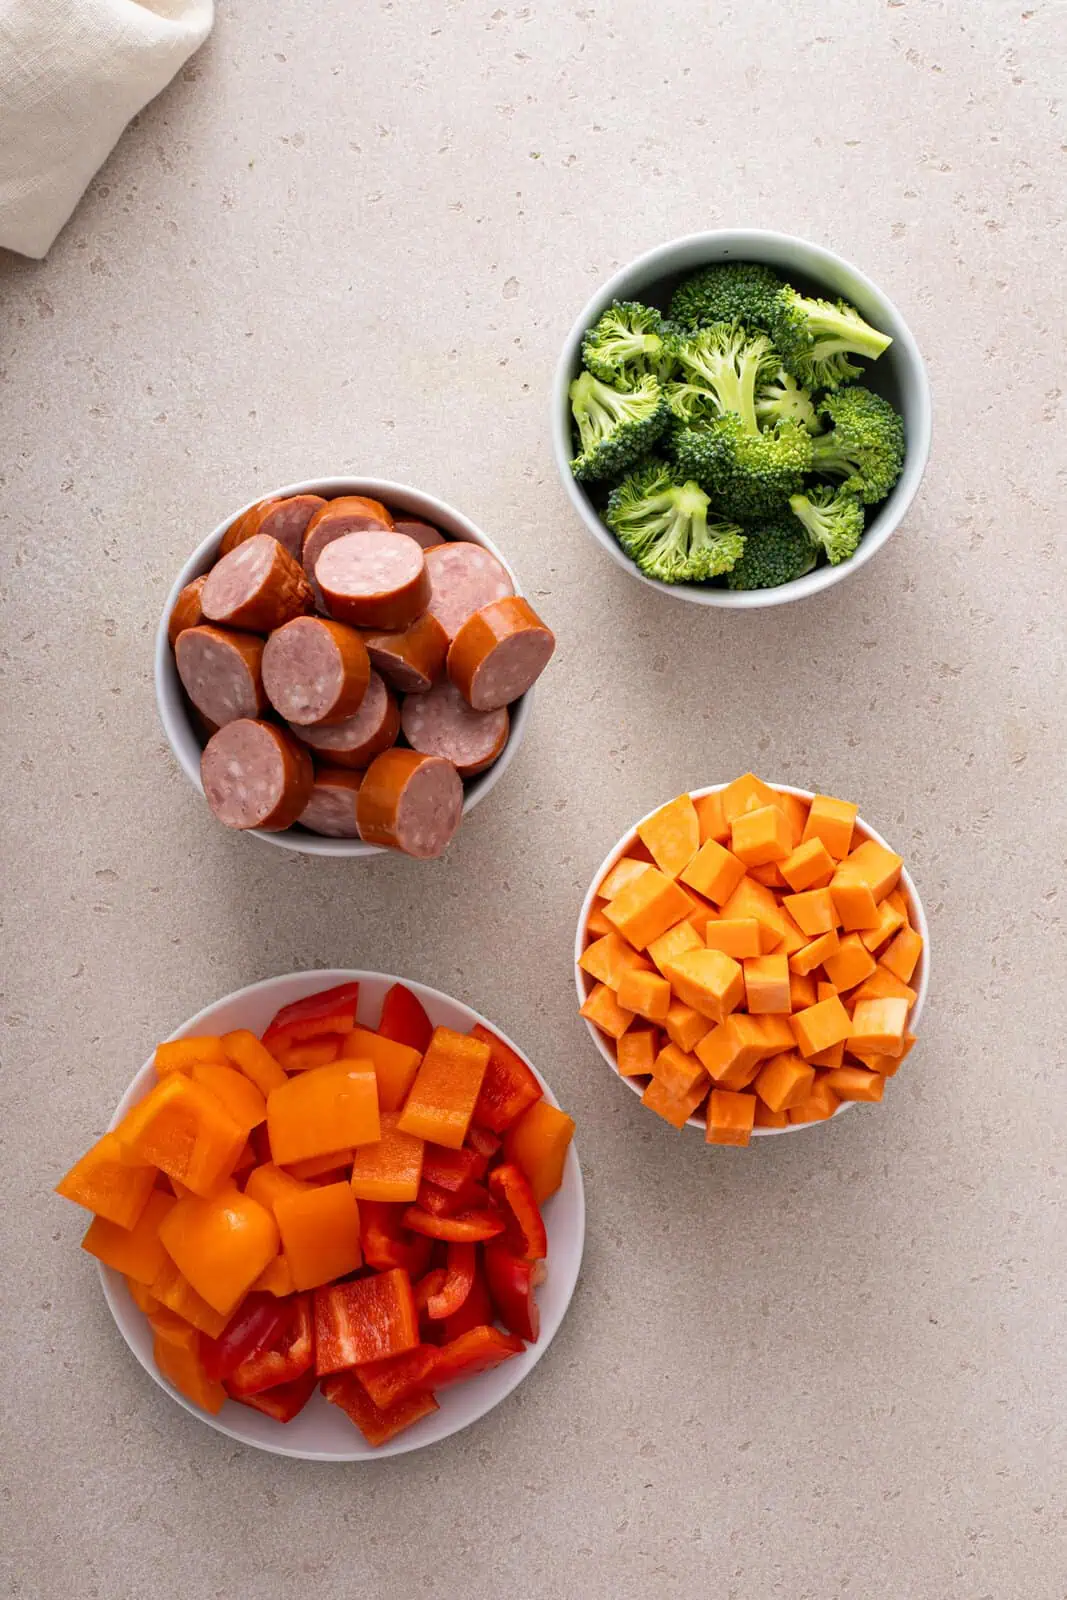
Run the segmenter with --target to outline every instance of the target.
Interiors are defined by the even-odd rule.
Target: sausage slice
[[[412,539],[390,531],[370,530],[347,534],[327,546],[316,562],[315,575],[330,614],[340,620],[375,630],[391,631],[405,628],[428,607],[430,581],[422,548]]]
[[[379,674],[372,669],[365,695],[357,711],[343,722],[330,725],[292,727],[296,736],[335,765],[351,768],[364,768],[380,753],[394,744],[398,735],[400,722],[398,706]]]
[[[313,597],[303,570],[278,541],[265,534],[257,534],[240,544],[220,560],[208,575],[201,597],[202,610],[209,621],[259,632],[268,632],[312,608]]]
[[[366,771],[357,799],[357,816],[360,835],[367,843],[388,847],[424,860],[441,855],[462,819],[463,787],[456,767],[442,758],[396,747],[379,755]]]
[[[257,717],[266,704],[262,678],[263,640],[253,635],[222,630],[208,625],[200,625],[182,630],[175,643],[175,661],[178,674],[187,695],[200,715],[218,729],[237,719]]]
[[[445,535],[435,527],[422,521],[405,519],[396,519],[393,530],[414,539],[425,551],[446,542]]]
[[[357,812],[357,797],[363,776],[362,772],[320,765],[315,772],[315,780],[310,799],[298,819],[299,823],[309,830],[326,836],[352,838],[358,837]]]
[[[168,624],[168,641],[173,649],[178,636],[184,629],[198,626],[203,620],[201,605],[201,593],[206,582],[206,574],[195,579],[181,590],[175,602]]]
[[[358,496],[342,496],[324,504],[307,525],[300,557],[321,609],[321,598],[315,577],[315,564],[327,545],[349,533],[374,529],[389,531],[394,527],[392,515],[382,503],[369,498]]]
[[[435,684],[427,693],[407,697],[401,707],[401,729],[409,744],[417,751],[440,756],[452,762],[464,779],[479,773],[495,763],[507,741],[511,721],[506,707],[485,711],[474,711],[451,681],[446,679]]]
[[[342,723],[357,711],[365,695],[370,675],[368,652],[358,631],[321,617],[303,616],[292,620],[271,634],[264,649],[262,666],[264,689],[274,708],[290,723],[301,725]]]
[[[469,541],[451,541],[427,551],[426,562],[431,582],[430,610],[440,623],[451,641],[471,614],[485,605],[514,593],[513,583],[502,563],[489,551]]]
[[[261,828],[270,831],[282,831],[296,821],[307,805],[313,786],[313,766],[308,752],[287,732],[264,721],[241,719],[223,726],[208,742],[201,757],[201,777],[206,797],[215,816],[226,826],[237,829]]]
[[[429,612],[424,612],[407,629],[391,632],[367,633],[363,638],[371,662],[391,686],[403,693],[420,694],[428,690],[443,670],[449,643],[447,636],[437,619]]]
[[[449,676],[474,710],[486,711],[507,705],[527,691],[543,671],[555,648],[554,634],[541,622],[524,597],[512,596],[481,608],[469,618],[452,641],[447,661]]]

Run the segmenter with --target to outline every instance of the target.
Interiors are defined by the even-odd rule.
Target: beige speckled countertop
[[[769,1600],[1063,1600],[1066,1582],[1063,1298],[1065,1160],[1061,996],[1063,991],[1062,371],[1064,11],[1049,0],[851,0],[587,5],[231,0],[204,52],[129,131],[45,264],[1,261],[5,994],[2,1080],[5,1448],[0,1507],[4,1593],[25,1600],[410,1597]],[[154,1040],[214,996],[270,973],[325,963],[398,969],[466,998],[528,1048],[576,1117],[590,1212],[585,1269],[567,1322],[535,1374],[493,1415],[447,1444],[377,1467],[330,1469],[244,1451],[174,1407],[126,1354],[78,1242],[82,1218],[48,1189],[95,1134]],[[152,700],[150,640],[173,571],[206,529],[265,485],[348,468],[416,482],[464,509],[504,546],[560,641],[519,760],[439,864],[336,865],[289,856],[216,827],[165,749]],[[546,404],[557,349],[579,306],[617,265],[661,239],[717,224],[775,226],[831,245],[870,271],[904,311],[929,362],[936,408],[934,456],[919,500],[900,535],[854,579],[797,608],[726,618],[650,594],[597,552],[567,507],[549,455]],[[884,1102],[801,1136],[715,1154],[659,1125],[608,1076],[573,1011],[572,924],[591,871],[623,827],[661,799],[747,767],[851,796],[911,863],[933,923],[934,980],[920,1044]]]

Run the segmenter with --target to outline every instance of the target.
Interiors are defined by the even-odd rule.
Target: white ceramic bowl
[[[770,230],[719,230],[686,236],[653,248],[619,271],[597,291],[576,320],[564,346],[555,377],[552,408],[552,438],[556,462],[563,484],[585,527],[614,560],[635,578],[674,597],[707,606],[740,609],[777,605],[818,593],[852,575],[880,549],[900,524],[917,491],[928,459],[931,436],[931,397],[924,363],[908,326],[894,305],[871,280],[847,261],[821,246]],[[697,585],[669,585],[642,575],[603,523],[585,487],[575,480],[569,465],[573,455],[569,386],[581,367],[581,338],[613,300],[639,299],[665,308],[679,279],[703,267],[725,261],[752,261],[773,267],[800,289],[850,301],[871,324],[895,341],[877,361],[867,364],[866,384],[889,400],[903,415],[906,433],[906,457],[901,477],[886,501],[869,511],[867,528],[855,556],[837,566],[827,565],[778,588],[739,592]]]
[[[656,812],[652,811],[638,821],[612,848],[594,875],[580,912],[575,936],[574,969],[579,1006],[583,1005],[595,981],[578,965],[585,946],[585,931],[599,885],[608,872],[638,841],[637,829]],[[929,929],[919,894],[909,873],[904,869],[899,883],[908,901],[912,923],[922,937],[923,947],[911,984],[918,992],[908,1022],[909,1031],[917,1033],[929,983]],[[639,1097],[648,1079],[623,1077],[618,1073],[616,1058],[607,1039],[590,1021],[583,1019],[591,1039],[617,1079]],[[802,1132],[823,1125],[817,1122],[790,1124],[783,1128],[753,1128],[753,1137]],[[870,839],[892,850],[885,839],[858,816],[854,834],[860,841]],[[796,795],[810,803],[815,792],[767,780],[772,789]],[[717,784],[689,791],[694,799],[716,792],[727,785]],[[707,1131],[703,1116],[692,1116],[686,1125]],[[837,1117],[857,1102],[842,1102],[832,1116]]]
[[[135,1306],[121,1275],[101,1265],[99,1270],[105,1298],[124,1340],[145,1370],[175,1401],[202,1422],[236,1440],[279,1455],[326,1461],[367,1461],[402,1454],[445,1439],[482,1417],[515,1389],[544,1354],[563,1320],[577,1280],[584,1246],[585,1214],[583,1182],[576,1152],[572,1142],[560,1190],[545,1203],[544,1214],[549,1243],[548,1276],[537,1292],[541,1321],[539,1341],[491,1371],[441,1391],[440,1410],[376,1449],[367,1444],[353,1423],[317,1391],[295,1420],[283,1425],[237,1402],[227,1401],[215,1417],[194,1406],[158,1373],[152,1358],[152,1334],[144,1314]],[[542,1083],[548,1101],[557,1104],[550,1087],[530,1061],[494,1024],[466,1005],[432,988],[387,975],[346,968],[279,975],[235,992],[211,1004],[181,1026],[169,1038],[249,1028],[259,1035],[280,1007],[343,982],[360,982],[358,1020],[375,1027],[386,990],[396,981],[404,982],[420,999],[433,1023],[466,1032],[480,1021],[516,1050]],[[111,1128],[146,1094],[157,1078],[151,1057],[139,1071],[116,1109]]]
[[[185,775],[202,794],[200,767],[202,746],[187,707],[167,636],[168,620],[180,590],[213,566],[226,530],[257,500],[311,493],[330,498],[345,495],[360,495],[379,500],[392,509],[431,523],[453,539],[469,541],[488,549],[506,568],[518,593],[522,593],[516,574],[495,544],[461,513],[427,493],[391,481],[360,477],[331,477],[303,481],[268,490],[229,515],[195,550],[179,573],[168,596],[157,631],[155,649],[155,686],[158,711],[168,742]],[[357,839],[325,837],[294,827],[284,831],[246,830],[253,836],[278,847],[311,855],[348,858],[386,857],[395,853]],[[533,695],[533,688],[510,707],[510,737],[494,765],[464,784],[464,817],[490,793],[513,760],[524,737]]]

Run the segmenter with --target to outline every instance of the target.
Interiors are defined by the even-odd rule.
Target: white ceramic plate
[[[574,970],[579,1006],[583,1005],[595,981],[578,964],[585,947],[584,934],[599,884],[614,864],[638,842],[637,829],[661,808],[656,807],[632,827],[613,847],[594,874],[580,912],[575,935]],[[908,1020],[908,1031],[916,1033],[928,990],[930,958],[929,930],[923,906],[914,882],[905,867],[901,874],[900,886],[908,900],[912,924],[923,938],[923,948],[910,985],[916,989],[917,997]],[[598,1051],[610,1067],[614,1077],[639,1097],[648,1079],[621,1077],[610,1041],[587,1019],[582,1018]],[[826,1124],[816,1122],[789,1124],[783,1128],[753,1128],[753,1138],[803,1132]],[[860,842],[871,839],[892,851],[892,846],[858,815],[854,832]],[[771,789],[796,795],[809,802],[814,798],[814,792],[765,779]],[[694,800],[725,788],[725,783],[688,791]],[[704,1116],[692,1116],[685,1125],[707,1131]],[[827,1123],[858,1102],[842,1102]]]
[[[145,1316],[134,1304],[121,1275],[101,1265],[100,1274],[106,1300],[125,1341],[146,1371],[174,1400],[202,1422],[241,1442],[276,1454],[323,1461],[367,1461],[402,1454],[445,1439],[482,1417],[518,1386],[545,1352],[566,1313],[580,1270],[585,1234],[584,1190],[578,1159],[573,1142],[567,1156],[562,1186],[543,1207],[549,1245],[547,1278],[537,1292],[541,1324],[539,1341],[493,1370],[441,1391],[440,1410],[376,1449],[367,1444],[353,1423],[317,1391],[295,1420],[283,1425],[241,1404],[228,1400],[217,1417],[206,1414],[187,1400],[157,1371],[152,1358],[152,1335]],[[480,1021],[516,1050],[542,1083],[548,1101],[557,1104],[549,1085],[525,1055],[490,1020],[446,994],[403,978],[347,968],[279,975],[235,992],[206,1007],[169,1036],[175,1038],[247,1028],[259,1035],[280,1007],[343,982],[360,982],[358,1019],[364,1026],[376,1027],[384,994],[394,982],[402,982],[419,997],[433,1023],[466,1032]],[[110,1124],[113,1128],[131,1106],[143,1098],[156,1079],[151,1057],[142,1067],[124,1095]]]

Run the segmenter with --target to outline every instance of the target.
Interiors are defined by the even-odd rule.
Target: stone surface
[[[128,132],[45,265],[3,258],[3,624],[5,1023],[2,1076],[5,1449],[0,1509],[4,1593],[33,1600],[341,1596],[634,1600],[648,1595],[800,1600],[1061,1600],[1064,1593],[1064,1126],[1058,994],[1063,996],[1062,370],[1063,10],[1050,3],[771,3],[552,6],[232,1],[207,48]],[[49,1187],[97,1132],[151,1044],[211,998],[267,974],[323,964],[365,965],[417,975],[496,1017],[534,1056],[576,1116],[590,1211],[585,1273],[557,1343],[516,1395],[463,1437],[391,1464],[338,1470],[243,1451],[175,1408],[126,1354],[78,1242],[82,1221]],[[151,639],[171,576],[191,546],[232,507],[278,482],[350,468],[416,482],[461,507],[503,544],[560,641],[519,760],[440,863],[333,864],[290,856],[217,828],[165,749],[152,700]],[[569,510],[551,464],[546,411],[555,355],[578,307],[616,266],[661,239],[717,224],[775,226],[830,244],[875,275],[909,320],[929,363],[936,406],[934,454],[920,499],[898,537],[857,577],[801,607],[725,618],[650,594],[597,551]],[[934,927],[933,987],[921,1042],[882,1106],[746,1152],[712,1152],[661,1127],[608,1076],[574,1012],[572,924],[591,872],[623,827],[659,800],[746,768],[851,796],[912,864]]]

